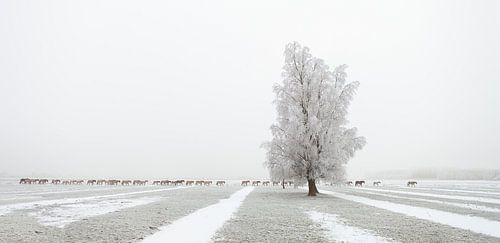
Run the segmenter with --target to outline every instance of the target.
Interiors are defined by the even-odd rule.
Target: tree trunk
[[[282,186],[284,190],[285,188],[285,180],[283,178],[282,182]]]
[[[315,184],[315,180],[313,179],[308,179],[308,190],[309,188],[308,196],[315,196],[320,192],[317,189],[316,185]]]

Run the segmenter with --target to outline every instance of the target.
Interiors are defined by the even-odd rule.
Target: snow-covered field
[[[320,196],[307,198],[304,188],[256,187],[241,187],[235,181],[226,186],[134,186],[18,185],[16,181],[0,180],[0,242],[208,242],[333,242],[337,241],[358,242],[500,242],[500,182],[486,181],[420,181],[416,188],[405,187],[405,181],[384,181],[381,187],[366,186],[362,188],[319,186]]]

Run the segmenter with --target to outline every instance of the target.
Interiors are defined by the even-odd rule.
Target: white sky
[[[258,146],[270,137],[269,127],[275,118],[272,88],[273,82],[279,82],[285,44],[294,40],[310,47],[313,54],[323,59],[331,66],[347,63],[350,80],[360,80],[361,86],[351,108],[350,121],[367,138],[368,144],[349,164],[350,176],[359,176],[374,170],[425,167],[500,168],[500,14],[500,1],[165,1],[0,1],[0,172],[17,175],[43,173],[63,176],[136,177],[259,178],[268,176],[263,164],[265,151]]]

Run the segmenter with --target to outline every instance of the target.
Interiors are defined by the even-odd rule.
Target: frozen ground
[[[416,188],[407,188],[403,181],[385,181],[381,187],[367,186],[363,188],[320,186],[321,195],[314,197],[307,197],[304,189],[272,187],[243,187],[234,184],[222,187],[210,186],[179,187],[163,186],[87,186],[19,185],[15,183],[0,183],[0,242],[139,242],[144,240],[151,242],[267,242],[416,242],[500,242],[500,182],[476,181],[420,181]]]

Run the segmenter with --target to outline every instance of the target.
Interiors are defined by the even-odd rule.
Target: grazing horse
[[[113,179],[111,179],[107,181],[106,184],[109,185],[119,185],[121,181],[119,180]]]
[[[409,181],[408,180],[407,185],[408,187],[412,186],[410,187],[414,187],[418,184],[417,183],[416,181]]]
[[[133,185],[146,185],[148,181],[149,180],[134,180],[133,183]]]
[[[61,180],[59,179],[52,179],[51,184],[57,184],[61,183]]]
[[[155,182],[154,180],[152,184],[155,185],[160,185],[161,183],[161,181],[157,180]]]
[[[265,186],[269,186],[270,182],[269,181],[265,181],[261,183],[263,184],[261,185]]]
[[[245,180],[241,182],[241,186],[249,186],[247,185],[251,182],[249,180]]]
[[[186,186],[191,186],[195,183],[193,182],[195,181],[190,180],[186,181],[185,185],[186,183]]]
[[[206,186],[210,186],[212,183],[212,181],[204,181],[204,185]]]
[[[32,183],[32,179],[26,178],[21,178],[19,182],[19,184],[30,184]]]
[[[348,181],[344,184],[347,186],[352,186],[353,184],[353,182],[352,181]]]
[[[252,186],[260,186],[258,185],[262,182],[260,181],[253,181],[252,184]]]
[[[39,184],[44,184],[48,183],[49,180],[47,179],[39,179]]]
[[[65,180],[61,183],[64,185],[68,185],[71,184],[71,181],[67,180]]]
[[[362,187],[363,185],[364,183],[365,185],[365,181],[355,181],[355,186],[359,186]]]
[[[84,180],[71,180],[70,184],[71,183],[72,184],[79,185],[83,184]]]
[[[87,183],[87,185],[93,185],[98,181],[96,180],[88,180]]]
[[[106,182],[106,180],[100,179],[102,180],[97,180],[96,184],[99,185],[104,185]]]
[[[183,185],[185,181],[186,180],[177,180],[172,183],[176,186],[179,185]]]
[[[129,185],[133,182],[130,180],[122,180],[121,184],[124,185]]]
[[[170,185],[172,182],[169,180],[162,180],[160,183],[160,185]]]
[[[200,186],[202,186],[204,183],[205,182],[201,180],[197,180],[195,183],[195,185]]]
[[[217,181],[216,184],[216,186],[221,186],[225,185],[225,181]]]
[[[375,181],[374,183],[373,181],[373,186],[380,186],[381,182],[379,181]]]

